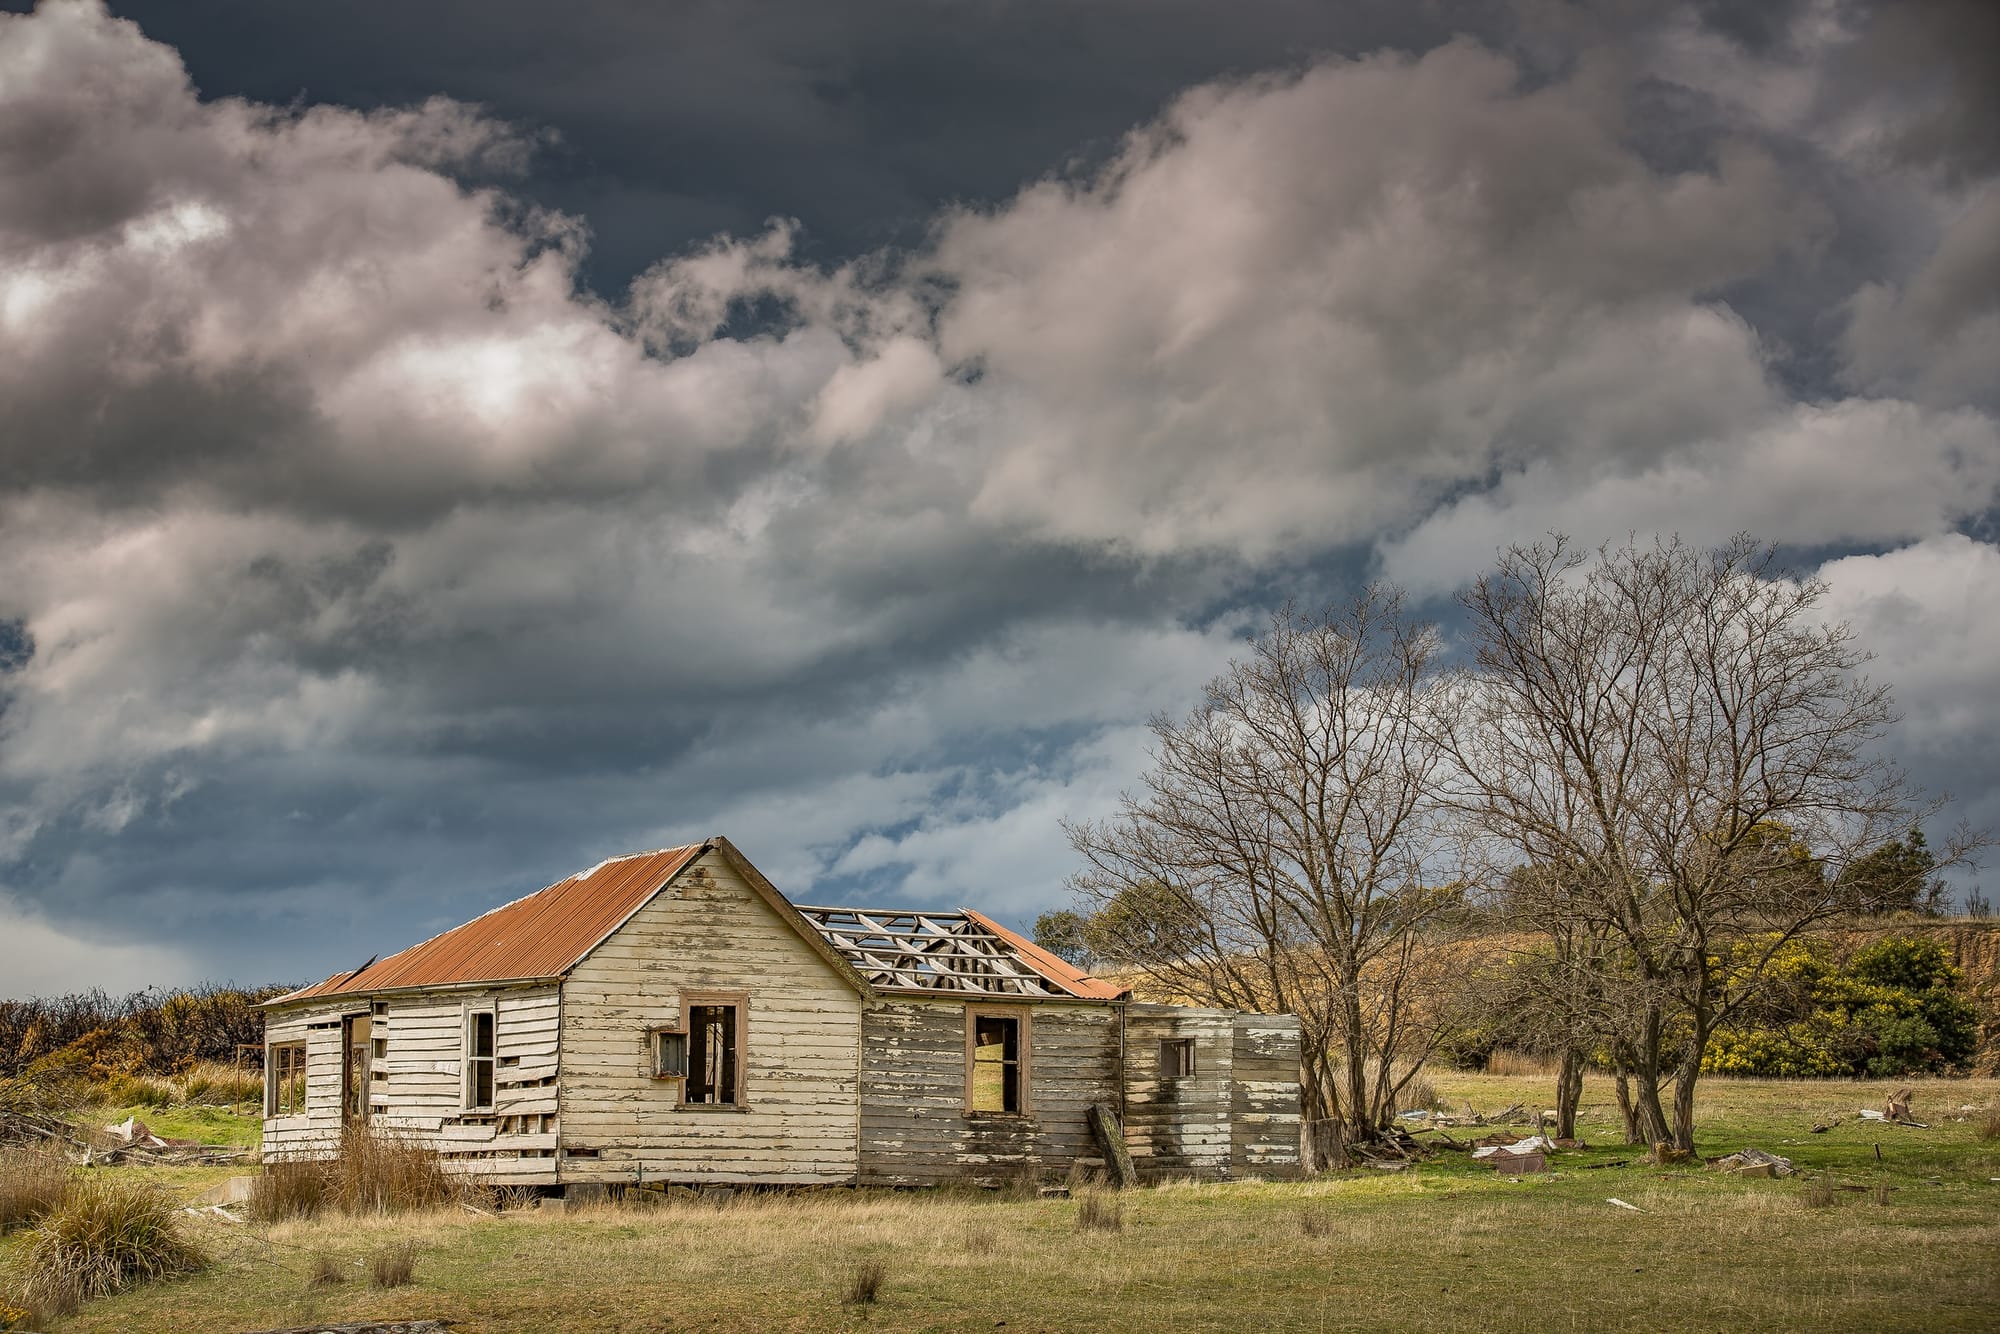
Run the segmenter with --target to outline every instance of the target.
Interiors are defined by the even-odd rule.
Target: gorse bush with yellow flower
[[[1773,961],[1764,997],[1713,1036],[1702,1066],[1705,1072],[1775,1077],[1890,1076],[1943,1072],[1971,1057],[1978,1042],[1978,1018],[1973,1006],[1952,990],[1962,979],[1938,941],[1893,935],[1860,947],[1843,964],[1819,941],[1788,943]]]

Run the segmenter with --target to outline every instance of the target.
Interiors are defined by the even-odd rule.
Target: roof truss
[[[881,911],[800,905],[797,910],[875,989],[996,996],[1062,997],[1068,994],[1025,963],[1005,941],[961,912]]]

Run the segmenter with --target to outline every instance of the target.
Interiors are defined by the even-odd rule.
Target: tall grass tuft
[[[318,1215],[326,1202],[327,1188],[326,1164],[293,1159],[278,1159],[266,1162],[261,1173],[253,1180],[246,1210],[255,1221],[271,1223],[295,1219],[309,1219]]]
[[[850,1277],[843,1299],[848,1305],[870,1305],[876,1302],[887,1277],[886,1263],[878,1259],[868,1259],[858,1264]]]
[[[1301,1210],[1298,1216],[1298,1223],[1301,1234],[1309,1238],[1322,1238],[1333,1235],[1335,1228],[1335,1217],[1331,1210],[1322,1206],[1310,1206]]]
[[[187,1233],[185,1218],[173,1197],[155,1183],[100,1175],[71,1183],[60,1205],[44,1214],[31,1231],[20,1263],[26,1276],[24,1295],[31,1306],[45,1313],[68,1314],[85,1301],[114,1293],[129,1285],[195,1272],[207,1266],[206,1255]]]
[[[1975,1133],[1980,1140],[1989,1142],[2000,1141],[2000,1104],[1987,1108],[1977,1123]]]
[[[244,1069],[220,1062],[204,1061],[193,1064],[176,1077],[178,1101],[190,1105],[230,1106],[262,1099],[263,1076],[260,1070]]]
[[[346,1280],[346,1274],[339,1261],[332,1255],[322,1252],[314,1256],[312,1268],[308,1276],[308,1287],[319,1288],[344,1284]]]
[[[69,1164],[60,1152],[33,1146],[0,1148],[0,1232],[30,1222],[59,1204],[70,1177]]]
[[[352,1122],[343,1128],[339,1156],[325,1165],[327,1202],[347,1214],[389,1213],[438,1207],[460,1199],[460,1188],[445,1171],[439,1154],[408,1136],[377,1129],[364,1122]]]
[[[1805,1183],[1802,1199],[1805,1206],[1811,1208],[1830,1208],[1835,1202],[1835,1194],[1832,1186],[1823,1173]]]
[[[370,1267],[371,1285],[380,1290],[410,1285],[414,1280],[415,1251],[413,1243],[406,1241],[380,1250],[372,1256]]]
[[[1115,1196],[1093,1189],[1082,1192],[1077,1198],[1076,1228],[1081,1231],[1098,1231],[1117,1232],[1123,1228],[1123,1206]]]

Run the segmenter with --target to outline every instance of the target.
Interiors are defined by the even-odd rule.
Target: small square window
[[[1194,1040],[1190,1038],[1162,1039],[1159,1044],[1159,1073],[1162,1078],[1176,1078],[1192,1076],[1196,1073]]]
[[[681,1079],[687,1076],[687,1035],[679,1030],[656,1030],[653,1034],[653,1076],[659,1079]]]

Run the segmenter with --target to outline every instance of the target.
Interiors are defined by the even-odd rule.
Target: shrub
[[[844,1297],[845,1303],[851,1305],[867,1305],[876,1302],[886,1278],[886,1264],[878,1259],[870,1259],[859,1263],[851,1276]]]
[[[1089,1190],[1079,1195],[1076,1219],[1077,1230],[1117,1232],[1123,1227],[1123,1205],[1113,1196],[1101,1191]]]
[[[37,1147],[0,1148],[0,1231],[31,1222],[57,1205],[62,1198],[70,1176],[69,1164],[59,1152]]]
[[[414,1281],[414,1244],[406,1241],[380,1250],[373,1255],[370,1266],[371,1284],[377,1288],[386,1289],[408,1285]]]
[[[1978,1015],[1973,1006],[1952,990],[1963,978],[1936,940],[1888,936],[1857,949],[1844,966],[1836,967],[1818,946],[1804,942],[1789,943],[1775,957],[1764,1005],[1737,1025],[1716,1031],[1704,1060],[1704,1072],[1783,1077],[1858,1076],[1887,1077],[1944,1070],[1973,1054],[1978,1040]]]
[[[99,1175],[72,1183],[59,1206],[43,1214],[32,1230],[22,1258],[26,1300],[39,1311],[61,1314],[75,1310],[83,1301],[115,1293],[135,1282],[147,1282],[198,1271],[206,1265],[206,1256],[186,1232],[185,1219],[173,1198],[153,1182]]]
[[[316,1217],[325,1203],[327,1173],[323,1164],[292,1159],[268,1161],[252,1184],[246,1210],[254,1220],[267,1223]]]

